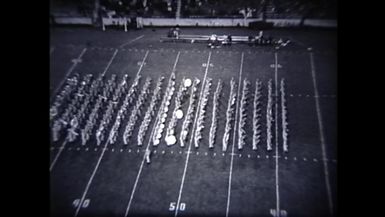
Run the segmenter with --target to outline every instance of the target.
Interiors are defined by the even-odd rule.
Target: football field
[[[264,32],[275,37],[289,38],[293,43],[281,49],[240,45],[211,49],[202,44],[162,43],[158,40],[167,34],[168,29],[149,29],[124,31],[109,29],[105,32],[97,29],[60,27],[51,29],[50,60],[50,80],[51,108],[66,86],[70,89],[59,107],[58,113],[51,121],[51,128],[55,122],[62,126],[56,139],[51,138],[50,155],[50,174],[51,216],[221,216],[225,217],[256,216],[334,216],[336,211],[337,137],[337,69],[336,32],[329,30],[274,30]],[[182,28],[182,34],[217,34],[248,35],[257,33],[249,29],[223,28]],[[75,138],[69,137],[70,121],[77,116],[79,121]],[[168,145],[165,140],[171,128],[177,142],[173,145]],[[184,115],[181,119],[173,118],[174,111],[178,109],[182,110]],[[89,139],[82,140],[82,131],[89,125]],[[146,150],[151,150],[151,163],[146,163]],[[193,85],[182,88],[185,79],[190,79]],[[218,93],[218,97],[214,97],[219,81],[222,88]],[[104,136],[96,139],[99,128]]]

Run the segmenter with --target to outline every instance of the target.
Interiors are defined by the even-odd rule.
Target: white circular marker
[[[166,119],[167,118],[162,117],[161,119],[161,123],[164,123]]]
[[[166,125],[162,123],[161,125],[160,123],[160,129],[162,129],[163,130],[165,126]]]
[[[168,112],[168,107],[165,107],[164,110],[164,112]]]
[[[173,135],[166,137],[166,141],[167,145],[174,145],[176,142],[176,137]]]
[[[178,109],[175,114],[177,118],[178,119],[182,119],[183,117],[183,111],[179,109]]]
[[[191,79],[185,79],[184,84],[185,87],[189,87],[193,84],[192,83]]]
[[[158,141],[161,137],[161,133],[159,131],[157,135],[156,134],[156,138]]]
[[[154,141],[154,145],[158,145],[160,143],[159,139],[157,139]]]

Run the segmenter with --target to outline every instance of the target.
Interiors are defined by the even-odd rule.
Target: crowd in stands
[[[99,15],[106,17],[154,17],[171,18],[176,16],[178,8],[178,2],[180,2],[180,17],[191,18],[242,18],[246,17],[259,18],[300,18],[304,16],[308,18],[337,19],[336,5],[336,1],[332,0],[51,0],[51,13],[61,16],[82,16],[87,17],[91,16],[95,7],[95,1],[99,1]]]
[[[176,1],[158,0],[100,0],[101,8],[105,15],[109,12],[114,11],[116,14],[116,16],[131,16],[154,17],[175,17]]]
[[[305,15],[312,18],[321,18],[336,19],[336,1],[330,0],[234,0],[184,0],[182,5],[182,15],[186,17],[230,17],[235,18],[248,16],[246,17],[261,18],[264,11],[266,18],[299,18]],[[242,12],[246,9],[246,13]]]

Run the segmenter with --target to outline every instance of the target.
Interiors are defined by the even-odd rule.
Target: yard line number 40
[[[176,202],[170,202],[169,211],[175,211],[176,209]],[[184,203],[180,203],[179,210],[180,211],[185,211],[186,207],[186,204]]]
[[[82,206],[81,204],[82,208],[87,208],[89,206],[90,200],[91,199],[85,199],[82,204]],[[75,208],[79,206],[80,205],[79,202],[80,204],[80,199],[75,199],[72,204]]]

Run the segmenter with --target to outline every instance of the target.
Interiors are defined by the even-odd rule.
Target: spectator
[[[137,16],[136,19],[137,29],[142,29],[143,27],[143,20],[141,16]]]

